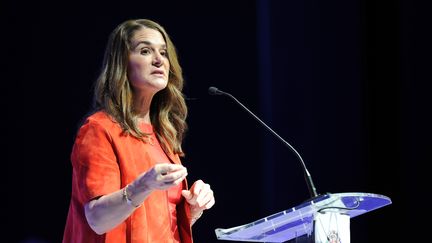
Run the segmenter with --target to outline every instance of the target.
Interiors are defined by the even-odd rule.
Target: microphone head
[[[223,93],[219,90],[217,89],[219,88],[214,87],[209,87],[208,91],[210,95],[220,95]]]

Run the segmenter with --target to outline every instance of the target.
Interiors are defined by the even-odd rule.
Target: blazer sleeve
[[[120,175],[120,171],[112,140],[109,131],[96,121],[89,120],[80,128],[73,147],[71,158],[73,169],[73,173],[78,184],[78,198],[83,204],[93,199],[115,191],[120,189],[121,182]]]

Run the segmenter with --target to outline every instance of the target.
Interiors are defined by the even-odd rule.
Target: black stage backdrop
[[[207,94],[208,86],[215,86],[234,95],[298,150],[305,160],[319,193],[362,192],[381,194],[392,198],[393,204],[351,220],[351,242],[401,242],[421,239],[425,233],[420,222],[428,211],[425,165],[429,162],[430,130],[431,44],[429,7],[419,1],[404,0],[394,1],[320,1],[316,0],[298,1],[230,1],[213,1],[163,1],[63,1],[44,3],[16,1],[2,4],[3,32],[3,53],[8,54],[2,61],[6,74],[1,76],[7,90],[2,92],[8,112],[3,127],[8,137],[1,142],[7,151],[7,176],[3,196],[8,202],[5,222],[9,227],[6,242],[61,242],[68,207],[71,187],[71,167],[69,158],[74,136],[79,122],[89,109],[92,97],[92,84],[99,71],[108,34],[118,23],[131,18],[150,18],[164,25],[177,47],[186,79],[185,93],[190,111],[188,122],[190,126],[184,145],[187,155],[183,162],[188,167],[190,183],[200,178],[210,183],[215,193],[216,204],[194,227],[195,242],[218,242],[213,229],[237,226],[295,206],[309,198],[300,165],[293,154],[238,106],[226,97],[214,97]]]

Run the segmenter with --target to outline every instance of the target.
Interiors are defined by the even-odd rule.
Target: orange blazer
[[[120,126],[101,110],[88,117],[79,130],[72,150],[71,159],[73,168],[72,177],[72,195],[63,239],[63,243],[156,243],[164,243],[173,242],[167,191],[157,190],[153,192],[147,197],[142,206],[134,211],[129,218],[112,230],[102,235],[97,235],[89,226],[84,215],[84,204],[97,197],[117,191],[124,187],[131,182],[140,174],[151,168],[156,163],[152,145],[144,142],[132,136],[124,134]],[[193,243],[190,221],[190,207],[183,197],[176,208],[179,235],[182,243]],[[175,154],[167,154],[172,163],[181,163],[179,156]],[[187,188],[186,179],[183,183],[183,188]]]

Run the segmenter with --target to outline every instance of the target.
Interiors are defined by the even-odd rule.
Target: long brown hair
[[[94,103],[95,110],[103,110],[115,119],[120,125],[125,133],[129,134],[138,138],[142,139],[149,135],[141,131],[138,126],[137,117],[133,112],[133,96],[132,87],[127,77],[128,58],[132,38],[135,32],[143,28],[150,28],[158,31],[162,34],[167,46],[167,54],[170,65],[169,76],[167,87],[154,95],[150,108],[150,118],[156,134],[165,152],[184,155],[181,146],[184,135],[187,129],[186,119],[187,115],[187,109],[182,91],[184,82],[182,74],[182,70],[179,64],[175,47],[163,27],[153,21],[145,19],[138,19],[125,21],[116,27],[111,34],[108,41],[105,52],[102,70],[95,84]]]

